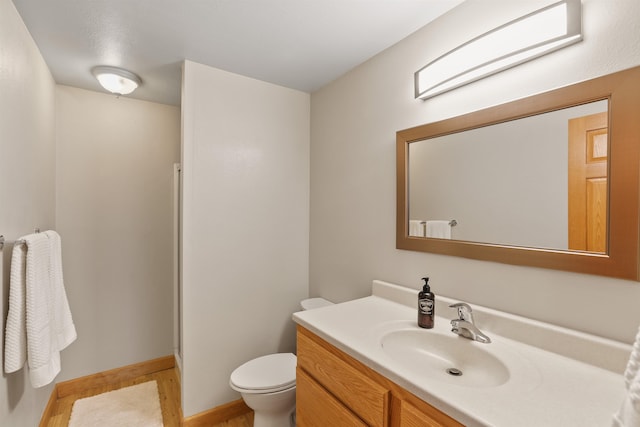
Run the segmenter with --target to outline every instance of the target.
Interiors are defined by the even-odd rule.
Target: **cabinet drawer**
[[[341,359],[322,345],[303,333],[299,331],[297,346],[298,351],[297,358],[298,365],[311,375],[314,379],[363,420],[370,426],[386,426],[388,422],[390,398],[390,391],[386,388],[364,375],[355,368]]]
[[[301,369],[297,367],[296,376],[296,424],[300,427],[324,427],[328,426],[363,427],[367,425],[362,421]]]

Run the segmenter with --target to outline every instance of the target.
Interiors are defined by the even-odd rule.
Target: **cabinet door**
[[[366,424],[363,422],[301,369],[297,367],[296,384],[296,423],[298,427],[324,427],[328,426],[355,427],[366,427]]]
[[[298,339],[297,346],[298,350],[297,361],[299,366],[312,376],[315,381],[321,385],[349,408],[370,426],[375,427],[383,427],[388,425],[390,393],[388,389],[368,377],[327,349],[329,344],[319,342],[302,333],[298,333]]]
[[[404,400],[400,403],[400,409],[399,426],[404,427],[463,427],[462,425],[434,408],[430,406],[424,405],[425,410],[417,409],[419,408]]]

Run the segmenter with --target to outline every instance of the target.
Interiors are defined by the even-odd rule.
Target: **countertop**
[[[473,308],[477,327],[492,338],[492,343],[485,344],[467,340],[472,346],[492,346],[491,351],[505,356],[515,367],[511,379],[504,384],[490,387],[478,386],[461,386],[453,381],[445,381],[425,375],[419,366],[406,366],[383,350],[380,339],[386,331],[399,327],[407,329],[417,328],[417,290],[374,280],[371,296],[313,310],[294,313],[294,321],[361,362],[467,426],[526,427],[567,427],[610,426],[613,414],[618,410],[625,397],[623,373],[631,349],[629,345],[577,332],[480,307],[470,303]],[[435,325],[432,331],[451,334],[449,321],[456,312],[447,305],[457,301],[437,296]]]

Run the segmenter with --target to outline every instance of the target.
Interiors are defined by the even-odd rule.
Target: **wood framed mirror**
[[[397,205],[396,248],[464,257],[475,259],[639,280],[640,120],[640,67],[630,69],[464,115],[403,130],[397,132]],[[448,222],[453,220],[458,223],[442,238],[415,232],[415,225],[431,221]],[[591,171],[577,179],[583,189],[575,193],[575,177],[571,172],[581,162]],[[589,141],[571,149],[571,134],[577,133]],[[548,131],[529,139],[532,127]],[[549,136],[548,130],[556,126],[561,130],[559,135]],[[548,124],[546,116],[553,116],[558,125]],[[595,206],[595,212],[588,214],[581,210],[586,204],[587,211]],[[527,147],[517,145],[521,140],[529,142]],[[432,163],[423,164],[417,159],[427,159]],[[534,164],[536,169],[526,169],[526,164]],[[545,144],[555,151],[544,152]],[[516,158],[506,157],[507,153],[515,153]],[[529,156],[541,156],[535,162]],[[496,199],[503,192],[505,199]]]

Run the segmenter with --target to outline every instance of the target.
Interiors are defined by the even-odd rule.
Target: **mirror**
[[[409,227],[409,234],[416,237],[426,237],[426,220],[449,218],[456,220],[456,225],[450,231],[451,237],[458,240],[563,250],[606,251],[606,208],[607,190],[607,132],[608,100],[603,100],[492,125],[414,142],[409,145],[408,161],[409,219],[416,227]],[[569,243],[569,218],[569,201],[577,191],[569,191],[569,178],[584,173],[580,165],[572,168],[568,158],[576,158],[571,151],[584,151],[587,142],[591,143],[592,151],[605,150],[603,154],[584,164],[600,166],[599,174],[584,182],[584,191],[603,188],[603,195],[597,198],[588,212],[598,244],[589,247]],[[585,126],[575,125],[576,121],[597,120],[601,125],[582,133],[583,138],[575,134]],[[581,213],[574,208],[573,217]]]
[[[640,68],[639,67],[465,115],[397,132],[397,248],[617,277],[638,280],[638,218],[640,130]]]

